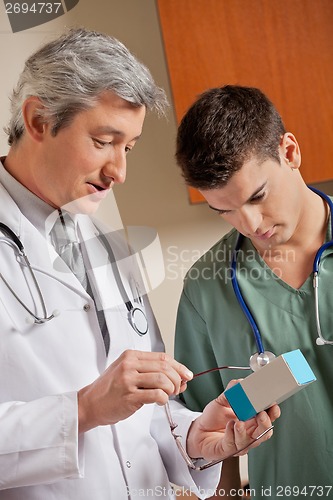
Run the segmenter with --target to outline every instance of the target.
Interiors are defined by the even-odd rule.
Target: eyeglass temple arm
[[[227,366],[222,366],[213,368],[197,373],[193,375],[193,379],[195,378],[212,372],[221,370],[226,369],[248,370],[251,370],[250,366],[245,367],[235,366],[229,365],[231,366],[225,365]]]

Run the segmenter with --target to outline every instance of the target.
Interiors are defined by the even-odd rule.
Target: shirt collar
[[[25,216],[38,230],[44,236],[48,234],[50,228],[46,229],[45,225],[46,221],[53,212],[58,213],[53,207],[49,205],[29,190],[19,182],[5,169],[4,164],[5,157],[0,157],[0,181],[13,199],[20,210]]]

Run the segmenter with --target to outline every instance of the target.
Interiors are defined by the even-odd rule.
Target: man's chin
[[[79,198],[68,203],[61,207],[64,210],[70,213],[74,214],[78,214],[93,215],[97,211],[102,200],[101,196],[99,196],[97,192],[83,197]]]

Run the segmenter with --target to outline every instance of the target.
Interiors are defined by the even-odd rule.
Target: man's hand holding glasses
[[[223,392],[205,407],[201,415],[191,424],[185,445],[181,436],[177,434],[177,425],[173,420],[168,402],[165,407],[171,431],[180,452],[189,467],[195,470],[204,470],[230,457],[246,454],[250,448],[256,447],[271,437],[273,433],[273,423],[280,415],[280,409],[278,405],[274,405],[266,411],[262,411],[255,417],[244,422],[238,420],[230,406]],[[194,375],[195,377],[207,374],[210,370]],[[228,369],[239,368],[224,366],[216,369]],[[228,388],[238,381],[232,381],[228,384]],[[202,458],[209,462],[202,464]]]

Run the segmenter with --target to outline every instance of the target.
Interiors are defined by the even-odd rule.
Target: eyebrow
[[[93,130],[94,134],[100,134],[113,135],[122,136],[126,135],[122,131],[106,125],[107,126],[100,126]],[[137,141],[141,136],[141,134],[140,134],[132,139],[131,140]]]
[[[267,181],[265,181],[246,201],[245,203],[247,203],[251,202],[266,185],[267,183]],[[221,209],[214,207],[209,204],[208,203],[209,208],[216,211],[221,212],[230,212],[230,210]]]

